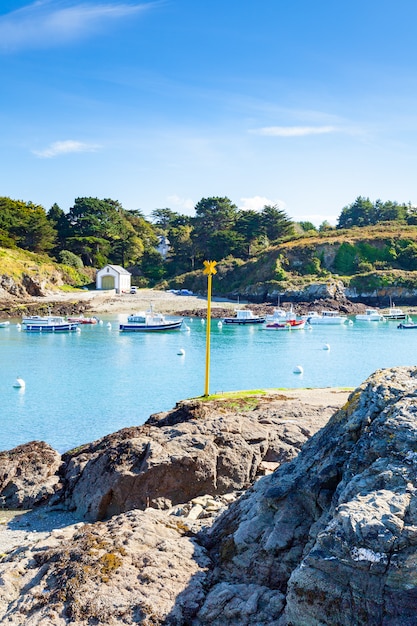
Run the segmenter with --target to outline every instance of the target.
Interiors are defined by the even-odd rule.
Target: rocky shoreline
[[[190,626],[215,625],[339,626],[415,625],[417,594],[415,567],[417,556],[417,367],[400,367],[376,372],[352,393],[327,391],[308,402],[308,389],[301,400],[288,392],[224,401],[189,401],[180,403],[171,411],[153,416],[141,427],[125,429],[60,456],[40,441],[0,454],[0,493],[5,509],[22,508],[22,514],[6,513],[0,531],[0,621],[13,625],[42,624],[49,626],[104,624],[134,624]],[[16,533],[9,546],[1,539]]]
[[[34,296],[23,298],[8,298],[0,301],[0,319],[17,318],[23,315],[37,315],[50,313],[63,316],[80,314],[91,315],[130,313],[141,310],[148,310],[152,305],[156,311],[166,314],[187,317],[205,317],[207,313],[207,301],[205,297],[196,295],[190,296],[182,296],[168,292],[149,289],[141,289],[135,294],[117,294],[113,292],[91,291],[83,291],[67,293],[63,292],[47,292],[42,296]],[[305,314],[315,311],[319,312],[323,309],[337,310],[346,315],[352,315],[363,311],[367,308],[365,304],[351,302],[345,298],[336,298],[329,297],[291,303],[286,302],[281,307],[289,311],[291,307],[298,314]],[[271,314],[277,305],[270,302],[266,302],[258,304],[240,300],[233,301],[222,298],[213,298],[211,305],[211,317],[217,319],[231,315],[236,308],[248,308],[261,315]]]
[[[154,525],[172,529],[171,541],[193,542],[198,533],[207,529],[260,477],[267,475],[296,455],[305,441],[325,423],[336,409],[346,401],[348,391],[334,389],[312,390],[305,389],[247,397],[241,400],[187,401],[180,403],[171,411],[154,415],[142,426],[123,430],[61,456],[44,442],[31,442],[0,454],[0,586],[9,587],[7,582],[18,564],[60,544],[63,548],[79,534],[97,532],[118,519],[124,532],[130,534],[132,519],[146,532],[154,533]],[[7,616],[11,624],[27,623],[14,607],[19,607],[21,591],[13,586],[14,600],[6,593],[7,602],[0,601],[0,619]],[[34,623],[42,623],[47,618],[42,613]],[[177,565],[181,574],[182,568],[180,561]],[[169,543],[168,554],[174,548]],[[88,558],[84,566],[91,567]],[[116,620],[102,623],[120,623]]]

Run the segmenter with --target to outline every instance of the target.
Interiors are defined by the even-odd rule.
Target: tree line
[[[101,267],[108,263],[120,265],[154,283],[161,279],[189,271],[202,265],[202,261],[207,258],[219,260],[231,255],[245,259],[279,239],[293,234],[293,223],[284,211],[275,206],[266,206],[260,211],[242,211],[226,197],[204,198],[197,203],[194,216],[183,215],[168,208],[155,209],[148,220],[139,210],[126,210],[118,201],[88,197],[77,198],[67,213],[55,203],[48,212],[41,206],[0,196],[0,246],[12,248],[17,247],[34,252],[47,254],[58,261],[78,268],[84,266]],[[169,240],[169,253],[166,259],[157,250],[162,236]]]
[[[401,204],[391,201],[384,202],[379,199],[373,202],[368,198],[358,196],[354,202],[343,208],[339,216],[337,224],[338,229],[346,228],[371,226],[384,222],[400,222],[404,224],[417,225],[417,207],[413,207],[411,203],[405,204]]]
[[[293,222],[284,211],[275,205],[265,205],[260,211],[239,209],[228,197],[204,197],[195,205],[195,216],[184,215],[169,208],[154,209],[148,219],[138,210],[126,210],[117,200],[88,197],[76,198],[72,207],[65,213],[56,203],[47,211],[40,205],[0,196],[0,247],[17,247],[34,252],[45,253],[60,262],[78,268],[85,266],[100,267],[108,263],[120,265],[127,268],[135,275],[153,284],[163,279],[200,268],[204,259],[221,260],[229,256],[246,260],[276,242],[318,231],[311,222]],[[359,196],[354,202],[342,209],[336,228],[360,227],[388,221],[417,224],[417,209],[409,205],[377,200],[374,204],[367,198]],[[169,242],[169,252],[165,259],[157,249],[162,237]],[[322,231],[334,228],[324,221],[318,230]]]

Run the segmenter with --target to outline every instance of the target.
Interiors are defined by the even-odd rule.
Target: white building
[[[170,249],[170,242],[168,238],[164,235],[160,235],[159,238],[159,243],[157,247],[157,251],[160,253],[164,260],[165,260]]]
[[[118,265],[110,265],[110,264],[97,271],[96,278],[96,290],[114,290],[118,293],[129,292],[131,285],[131,274],[129,271]]]

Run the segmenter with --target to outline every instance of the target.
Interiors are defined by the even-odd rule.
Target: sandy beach
[[[136,294],[117,294],[113,291],[83,291],[66,293],[62,292],[50,292],[43,298],[36,297],[32,298],[33,302],[44,302],[65,303],[78,302],[86,304],[90,313],[98,314],[109,313],[129,313],[142,310],[147,310],[152,306],[156,312],[178,315],[195,311],[201,313],[207,310],[207,298],[199,296],[182,296],[169,292],[150,289],[139,289]],[[213,298],[211,304],[212,311],[228,309],[232,312],[239,304],[223,299]]]

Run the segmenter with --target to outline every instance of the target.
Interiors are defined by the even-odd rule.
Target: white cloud
[[[312,135],[325,134],[337,132],[337,128],[333,126],[274,126],[270,127],[264,127],[250,131],[255,134],[266,136],[293,137],[298,137]]]
[[[66,43],[83,37],[118,18],[125,18],[149,8],[151,4],[125,3],[116,1],[110,2],[75,2],[71,0],[38,0],[27,6],[11,12],[0,17],[0,50],[13,50],[19,48],[42,47]]]
[[[196,204],[192,199],[188,198],[184,198],[174,194],[167,197],[167,201],[178,209],[186,210],[189,211],[194,209]]]
[[[266,206],[277,206],[281,209],[285,210],[285,203],[280,200],[273,200],[266,197],[256,196],[246,198],[240,198],[239,203],[239,210],[251,210],[260,211]]]
[[[60,141],[50,144],[46,149],[38,151],[33,149],[32,153],[41,158],[52,158],[64,154],[86,152],[96,152],[100,147],[100,146],[67,139],[66,141]]]

